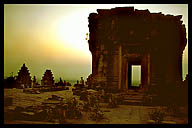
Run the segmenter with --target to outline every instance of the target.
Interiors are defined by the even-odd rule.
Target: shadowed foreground
[[[82,100],[79,100],[79,96],[73,96],[73,94],[71,88],[70,89],[70,90],[59,91],[53,92],[47,92],[39,94],[30,94],[24,93],[23,94],[22,89],[4,89],[5,99],[12,97],[13,99],[12,103],[10,104],[5,104],[4,111],[4,117],[5,115],[4,123],[9,124],[58,124],[63,123],[72,124],[96,124],[94,123],[103,124],[140,124],[155,123],[152,119],[151,113],[152,114],[156,116],[159,116],[158,112],[164,113],[163,114],[163,118],[164,122],[161,123],[165,123],[174,124],[188,123],[187,120],[187,116],[188,110],[184,107],[179,107],[177,110],[180,116],[176,115],[171,115],[171,111],[170,113],[166,106],[149,106],[127,105],[119,105],[111,107],[106,103],[99,103],[100,108],[99,108],[103,113],[103,117],[100,119],[93,119],[91,115],[93,113],[89,111],[88,112],[88,107],[86,111],[83,106],[81,112],[81,117],[73,118],[67,118],[62,122],[57,118],[53,120],[49,120],[45,117],[39,116],[39,120],[36,116],[35,118],[37,119],[28,118],[30,115],[32,118],[33,112],[25,112],[23,111],[27,111],[26,107],[28,107],[28,111],[30,107],[35,109],[35,106],[42,106],[42,102],[49,104],[49,106],[55,106],[52,104],[57,104],[60,100],[61,98],[66,99],[72,97],[76,97],[79,107],[80,105],[87,103]],[[15,116],[10,114],[10,111],[12,111],[16,109],[16,107],[18,112],[20,110],[17,108],[23,109],[21,113],[25,113],[25,116],[22,115],[15,112]],[[51,95],[55,95],[55,99],[53,101],[53,96]],[[156,115],[153,113],[157,112],[157,114]],[[55,115],[57,115],[57,112],[55,112]],[[34,110],[32,111],[36,111],[38,110]],[[38,109],[41,110],[42,108]],[[59,108],[55,109],[58,110]]]

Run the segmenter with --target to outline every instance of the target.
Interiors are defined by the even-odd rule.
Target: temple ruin
[[[32,82],[29,70],[28,69],[25,65],[25,62],[21,68],[18,73],[17,80],[16,79],[17,83],[17,88],[30,88],[32,83]]]
[[[146,89],[152,86],[156,86],[158,85],[162,86],[168,83],[174,83],[182,81],[182,59],[183,51],[185,47],[187,42],[186,37],[186,30],[184,25],[181,20],[182,16],[180,15],[175,16],[171,15],[165,15],[161,13],[150,13],[149,10],[138,10],[133,7],[116,7],[118,8],[106,9],[97,9],[97,13],[91,13],[89,16],[89,39],[88,41],[89,45],[89,49],[92,54],[92,74],[88,77],[87,82],[89,86],[95,83],[102,83],[112,90],[127,90],[131,89],[131,71],[133,65],[141,65],[141,84],[138,88]]]
[[[52,71],[47,69],[44,74],[41,81],[41,85],[44,86],[54,86],[54,80],[53,73],[51,72]]]

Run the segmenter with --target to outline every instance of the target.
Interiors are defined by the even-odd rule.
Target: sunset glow
[[[136,4],[138,5],[127,4],[117,5],[119,4],[100,5],[96,4],[88,5],[42,5],[26,5],[24,4],[20,5],[16,5],[8,4],[4,6],[4,77],[10,76],[11,71],[15,76],[24,62],[26,65],[29,69],[32,76],[36,75],[39,81],[46,69],[51,69],[56,80],[60,78],[74,80],[78,79],[82,76],[86,79],[91,73],[91,68],[92,58],[91,54],[89,50],[88,43],[86,39],[86,33],[89,33],[88,24],[88,17],[90,13],[96,12],[96,9],[101,9],[105,8],[108,9],[116,7],[134,6],[135,9],[149,9],[150,12],[161,12],[164,14],[183,15],[182,19],[188,33],[188,5],[144,5]],[[188,72],[188,44],[184,51],[183,58],[183,78]],[[188,34],[187,37],[188,40]]]

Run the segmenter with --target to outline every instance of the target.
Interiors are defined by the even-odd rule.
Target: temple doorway
[[[127,76],[126,80],[127,78],[127,85],[128,83],[127,87],[129,87],[126,89],[137,89],[141,88],[142,80],[141,70],[142,66],[139,64],[142,64],[138,61],[137,63],[128,64],[128,69]]]
[[[139,88],[141,84],[141,65],[132,65],[131,68],[131,85],[129,85],[133,88]]]

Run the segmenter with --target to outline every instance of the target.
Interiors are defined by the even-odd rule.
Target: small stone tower
[[[44,86],[53,86],[54,84],[54,78],[52,73],[51,70],[46,70],[43,77],[42,76],[41,85]]]
[[[16,87],[20,88],[25,87],[23,88],[31,87],[31,83],[32,83],[31,77],[28,69],[25,65],[24,63],[23,65],[19,71],[18,74],[17,80],[17,84],[18,86]]]

